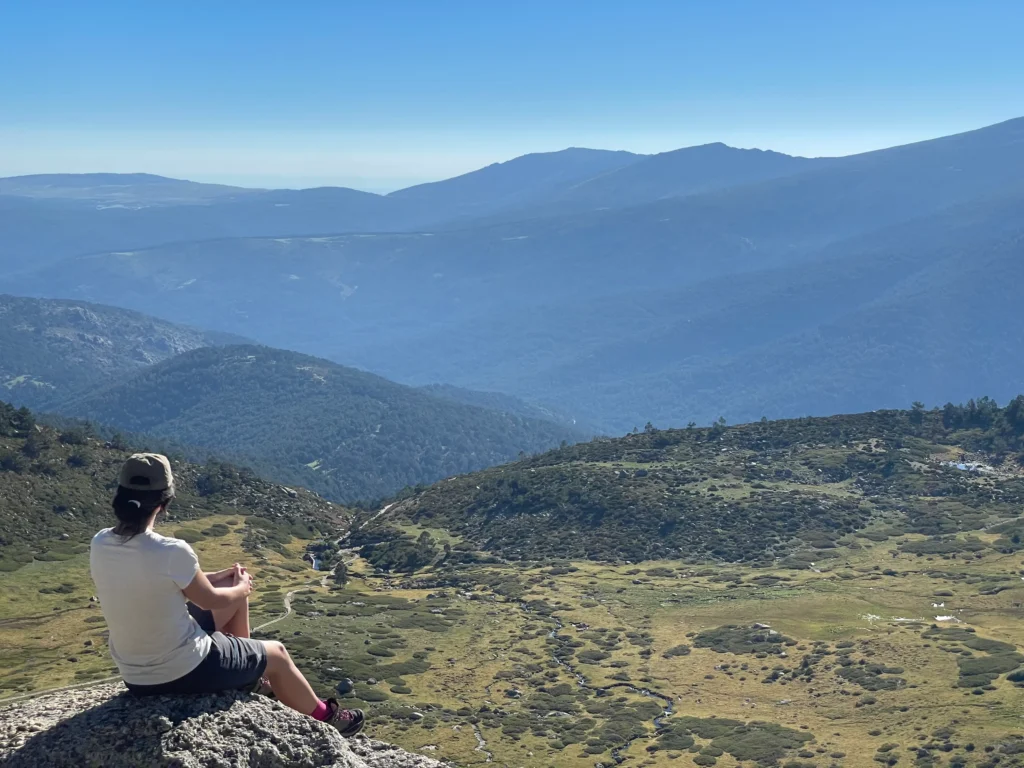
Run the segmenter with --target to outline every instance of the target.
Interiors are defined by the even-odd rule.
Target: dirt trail
[[[350,538],[352,534],[364,528],[368,525],[372,523],[385,514],[398,503],[396,501],[385,506],[372,516],[356,527],[351,529],[343,536],[339,538],[336,542],[339,546]]]
[[[294,595],[301,590],[296,589],[286,593],[284,601],[285,612],[280,616],[265,623],[252,628],[253,632],[262,630],[287,618],[292,612],[292,600]]]

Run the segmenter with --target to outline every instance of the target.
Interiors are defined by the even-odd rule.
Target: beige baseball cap
[[[174,494],[174,480],[169,460],[163,455],[152,453],[138,453],[131,456],[124,464],[119,475],[119,486],[129,489],[143,491],[161,491],[168,490]]]

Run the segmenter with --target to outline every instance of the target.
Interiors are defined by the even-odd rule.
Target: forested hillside
[[[135,447],[101,440],[82,428],[59,430],[37,424],[32,412],[0,402],[0,570],[11,571],[35,560],[46,561],[63,560],[85,551],[92,534],[114,521],[110,507],[120,466]],[[271,544],[296,536],[309,540],[328,535],[346,525],[352,513],[301,489],[284,488],[259,479],[252,472],[216,461],[196,465],[173,458],[172,464],[176,479],[176,495],[167,521],[190,531],[187,521],[212,515],[244,515],[260,519],[249,526],[263,530],[262,537]]]
[[[119,379],[127,378],[147,366],[196,348],[245,341],[239,337],[177,325],[132,311],[79,301],[37,299],[0,295],[0,396],[17,404],[37,408],[45,408],[74,395]]]
[[[171,440],[239,460],[282,482],[299,483],[339,500],[364,500],[395,492],[406,486],[433,481],[516,458],[520,453],[534,453],[582,436],[569,427],[451,401],[390,382],[377,376],[300,354],[253,345],[199,349],[177,356],[96,393],[59,404],[61,413]]]
[[[670,430],[649,429],[619,439],[598,439],[449,481],[403,497],[392,515],[424,528],[445,530],[465,541],[466,550],[484,549],[510,559],[541,560],[556,558],[615,560],[681,559],[693,563],[708,561],[806,564],[832,557],[836,546],[854,547],[863,529],[871,528],[877,535],[926,534],[941,543],[943,535],[985,528],[1005,533],[1004,546],[1016,549],[1020,521],[999,529],[990,526],[1019,518],[1024,500],[1024,395],[1002,409],[988,398],[938,410],[882,411],[857,415]]]

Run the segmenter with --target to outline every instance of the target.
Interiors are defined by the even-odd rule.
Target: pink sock
[[[326,701],[320,700],[317,706],[311,714],[311,717],[319,721],[324,721],[329,717],[330,710]]]

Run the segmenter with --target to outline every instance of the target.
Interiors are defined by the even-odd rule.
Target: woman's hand
[[[232,580],[232,584],[237,587],[241,586],[243,594],[246,596],[250,595],[254,587],[254,581],[252,577],[248,572],[246,568],[239,563],[235,563],[231,570]]]
[[[231,567],[215,572],[208,572],[205,574],[210,583],[216,586],[233,586],[237,584],[239,575],[246,573],[246,567],[238,563],[234,563]]]
[[[231,586],[236,583],[234,579],[236,570],[240,566],[237,563],[230,567],[216,572],[208,572],[205,574],[210,583],[216,586]]]
[[[253,592],[254,585],[252,576],[243,570],[237,573],[236,578],[236,587],[240,587],[243,595],[247,597]]]
[[[246,567],[236,562],[228,572],[230,576],[232,585],[236,585],[242,581],[248,574]]]

